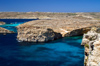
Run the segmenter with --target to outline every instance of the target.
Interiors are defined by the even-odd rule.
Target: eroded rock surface
[[[59,38],[69,36],[74,36],[81,35],[85,33],[91,29],[91,27],[100,25],[100,22],[98,20],[85,18],[83,19],[71,17],[71,18],[64,19],[60,19],[44,20],[38,20],[32,21],[22,24],[17,27],[18,31],[18,37],[17,35],[18,40],[22,41],[37,42],[45,42]]]
[[[94,28],[86,34],[84,34],[83,41],[82,40],[82,45],[84,45],[85,49],[85,61],[84,62],[85,66],[100,66],[100,31],[99,33],[100,30],[96,28],[94,30]]]

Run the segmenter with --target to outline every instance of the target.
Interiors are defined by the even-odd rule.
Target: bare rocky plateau
[[[89,18],[81,16],[72,16],[74,17],[69,17],[65,19],[51,19],[45,20],[47,19],[38,20],[27,22],[18,26],[17,28],[18,30],[18,37],[17,35],[18,40],[22,41],[35,42],[46,42],[54,40],[60,38],[64,37],[73,36],[83,35],[83,34],[88,32],[91,28],[95,26],[98,27],[99,27],[100,23],[100,21],[93,18]]]

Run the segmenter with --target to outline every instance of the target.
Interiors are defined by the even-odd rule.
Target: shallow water
[[[0,34],[0,66],[84,66],[84,48],[85,47],[81,46],[82,36],[71,37],[67,37],[53,41],[46,43],[33,43],[21,42],[21,43],[16,40],[16,38],[17,34],[10,34],[4,35]]]
[[[7,24],[1,25],[0,26],[1,27],[5,28],[11,31],[17,32],[16,26],[17,26],[26,22],[34,20],[38,20],[36,19],[0,19],[0,21],[2,21],[6,23]]]

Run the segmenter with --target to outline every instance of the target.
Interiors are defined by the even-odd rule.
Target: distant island
[[[70,13],[66,13],[56,12],[58,13],[54,12],[0,12],[0,19],[65,19],[69,17],[76,16],[81,16],[89,18],[94,18],[99,19],[100,17],[100,12],[82,12]]]

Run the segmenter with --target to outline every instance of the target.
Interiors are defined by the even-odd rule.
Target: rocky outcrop
[[[22,41],[37,42],[45,42],[53,40],[58,38],[70,36],[74,36],[81,35],[85,33],[91,29],[91,27],[100,25],[100,22],[98,20],[90,19],[87,18],[85,21],[85,19],[73,18],[70,18],[66,19],[60,19],[44,20],[38,20],[27,22],[18,26],[17,28],[18,30],[18,37],[17,35],[18,40]]]
[[[34,27],[30,27],[33,28],[29,30],[29,28],[27,27],[24,28],[26,29],[20,28],[20,30],[18,30],[18,36],[17,37],[20,41],[24,41],[33,42],[45,42],[50,41],[55,39],[60,38],[63,36],[59,33],[54,32],[52,29],[48,28]],[[34,29],[37,28],[37,30]],[[19,32],[20,31],[21,29],[21,32]],[[25,32],[24,33],[24,31],[25,31]],[[22,36],[22,34],[23,34],[23,35]]]
[[[83,34],[88,32],[91,28],[89,27],[85,27],[87,28],[81,28],[73,30],[68,33],[65,34],[65,36],[76,36],[83,35]]]
[[[100,66],[100,31],[99,33],[100,29],[94,28],[92,28],[91,31],[89,31],[86,35],[85,33],[82,41],[82,45],[84,45],[85,49],[85,58],[84,62],[85,66]]]

